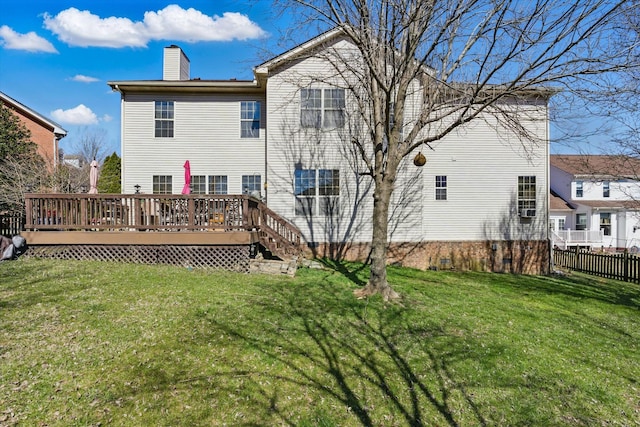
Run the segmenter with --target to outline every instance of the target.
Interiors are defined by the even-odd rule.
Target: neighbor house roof
[[[551,189],[549,200],[549,210],[554,211],[571,211],[575,209],[570,203],[566,201],[562,198],[556,193]]]
[[[20,110],[24,115],[30,117],[34,121],[53,132],[57,136],[61,138],[67,135],[67,131],[58,124],[50,119],[32,109],[12,98],[0,91],[0,101],[5,104],[14,109]]]
[[[575,202],[581,205],[588,206],[592,208],[603,209],[611,209],[634,210],[640,210],[640,201],[632,200],[582,200]]]
[[[638,179],[640,172],[640,159],[633,157],[621,155],[550,155],[550,165],[578,178],[600,179],[625,178]]]

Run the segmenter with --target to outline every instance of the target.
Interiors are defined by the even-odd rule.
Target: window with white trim
[[[603,198],[609,198],[610,196],[610,182],[606,181],[604,182],[603,183]]]
[[[518,176],[518,198],[517,202],[518,214],[522,217],[528,218],[536,216],[536,176]]]
[[[600,220],[600,228],[604,233],[605,236],[611,236],[611,213],[606,212],[602,212],[599,214]]]
[[[587,214],[585,213],[579,213],[577,214],[576,215],[576,225],[575,229],[578,230],[586,230],[587,228]]]
[[[329,216],[338,214],[340,187],[339,169],[296,169],[294,175],[294,192],[296,201],[295,214],[307,216],[316,215],[324,215]]]
[[[172,194],[172,176],[168,175],[154,175],[152,179],[152,188],[153,194]]]
[[[576,198],[580,198],[583,197],[583,182],[581,181],[577,181],[576,184]]]
[[[345,90],[333,88],[319,89],[305,88],[300,91],[301,111],[300,120],[301,126],[305,128],[328,129],[340,128],[344,127],[345,121]]]
[[[220,176],[214,175],[216,176],[208,176],[208,180],[209,194],[220,195],[228,194],[228,183],[227,176]]]
[[[155,101],[155,137],[164,138],[172,138],[174,135],[174,101]]]
[[[445,176],[435,176],[435,200],[447,200],[447,177]]]
[[[192,175],[190,185],[192,195],[193,194],[206,194],[206,187],[207,181],[205,175]]]
[[[260,194],[261,190],[261,175],[242,175],[242,188],[243,194]]]
[[[241,113],[240,121],[241,127],[241,138],[259,138],[260,122],[260,103],[257,101],[241,101],[240,105]]]

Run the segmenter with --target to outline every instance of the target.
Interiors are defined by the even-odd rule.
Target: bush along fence
[[[576,246],[575,248],[566,250],[554,249],[553,254],[554,264],[556,268],[567,268],[573,270],[608,278],[629,282],[640,283],[640,256],[626,252],[617,254],[603,253],[598,253],[580,250]]]
[[[25,219],[23,214],[0,214],[0,236],[12,237],[19,234],[24,228]]]

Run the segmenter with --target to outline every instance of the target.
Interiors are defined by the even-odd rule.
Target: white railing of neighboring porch
[[[593,245],[602,244],[604,239],[604,230],[571,230],[566,230],[552,231],[552,240],[554,245],[563,248],[570,246],[581,245]]]

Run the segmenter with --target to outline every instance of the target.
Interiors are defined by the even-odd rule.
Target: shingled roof
[[[600,179],[605,178],[624,178],[639,179],[640,175],[640,159],[634,157],[619,155],[550,155],[550,162],[551,165],[568,173],[575,177]]]

